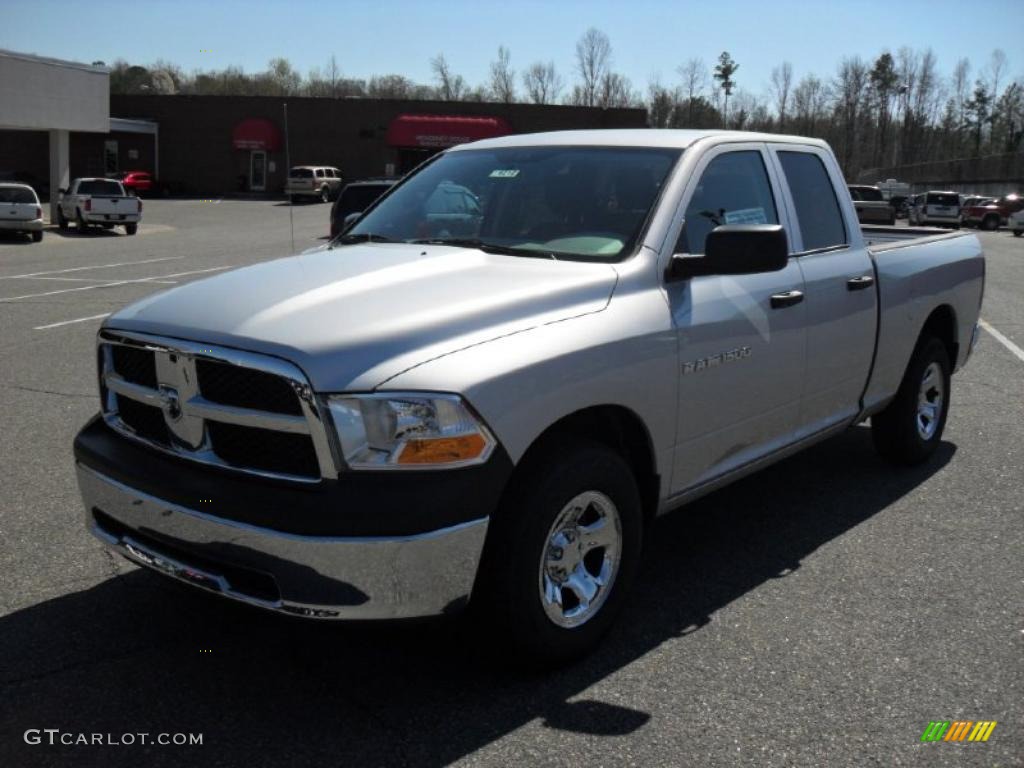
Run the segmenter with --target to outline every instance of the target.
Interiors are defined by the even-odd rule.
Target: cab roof
[[[606,146],[666,148],[686,149],[699,141],[712,140],[716,143],[757,142],[790,143],[827,148],[827,144],[822,140],[796,136],[740,131],[681,129],[604,129],[600,130],[573,130],[511,135],[454,146],[450,151],[461,151],[471,149],[493,149],[511,147],[546,146]]]

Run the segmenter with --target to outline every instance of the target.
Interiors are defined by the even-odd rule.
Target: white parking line
[[[178,256],[174,257],[163,257],[138,261],[107,264],[101,265],[85,266],[56,270],[43,271],[19,275],[5,276],[0,276],[0,279],[13,279],[33,277],[47,275],[63,274],[69,272],[97,269],[101,269],[142,264],[147,264],[161,262],[171,260],[177,260],[185,258],[185,256]]]
[[[34,330],[41,330],[53,328],[71,324],[73,324],[107,317],[111,313],[104,313],[102,314],[54,323],[46,325],[35,327]]]
[[[40,276],[36,277],[25,277],[20,279],[41,281],[46,280],[69,282],[75,282],[98,283],[109,282],[109,278],[78,278],[51,276]],[[152,282],[177,282],[175,281],[153,280]]]
[[[995,338],[1001,344],[1024,363],[1024,351],[983,319],[979,319],[979,325]]]
[[[137,279],[129,279],[94,285],[90,285],[12,297],[0,298],[0,303],[6,303],[29,298],[37,298],[55,295],[130,284],[153,282],[170,278],[194,274],[199,274],[228,269],[234,265],[226,265],[199,270],[192,270],[183,272]]]

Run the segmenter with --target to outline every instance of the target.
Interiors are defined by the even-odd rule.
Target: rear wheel
[[[76,209],[76,227],[79,232],[84,232],[87,230],[88,226],[83,217],[80,209]]]
[[[1024,230],[1013,230],[1013,236],[1017,237],[1021,237],[1024,232]]]
[[[995,216],[988,216],[983,220],[982,225],[983,228],[988,231],[994,231],[998,229],[999,225],[999,218]]]
[[[561,438],[533,457],[509,490],[493,520],[473,602],[474,610],[484,618],[496,644],[509,648],[524,660],[551,664],[571,660],[589,652],[607,632],[624,603],[639,561],[643,527],[639,493],[631,469],[619,455],[599,443]]]
[[[57,212],[57,221],[59,229],[67,231],[69,227],[69,223],[68,221],[63,213],[62,209],[58,205]]]
[[[330,196],[330,192],[328,186],[324,186],[320,188],[319,198],[322,203],[328,203]]]
[[[945,343],[934,337],[926,337],[920,341],[912,357],[895,399],[881,412],[872,417],[872,436],[876,448],[883,457],[897,464],[910,465],[920,464],[928,459],[940,443],[949,410],[951,364]]]
[[[42,241],[43,237],[43,231],[39,230],[40,231],[33,231],[31,234],[32,240],[37,243]]]
[[[137,227],[138,227],[137,223],[129,223],[125,225],[125,230],[127,235],[135,235],[137,231]]]

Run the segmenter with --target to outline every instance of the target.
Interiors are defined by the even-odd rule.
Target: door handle
[[[772,308],[783,308],[795,305],[803,301],[804,296],[803,292],[796,290],[792,290],[772,295],[770,301]]]
[[[854,291],[866,289],[874,284],[874,278],[869,275],[865,275],[852,278],[847,281],[847,289],[850,291]]]

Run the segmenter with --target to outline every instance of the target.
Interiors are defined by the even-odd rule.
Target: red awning
[[[276,151],[280,149],[282,145],[281,133],[275,124],[269,120],[262,118],[250,118],[242,121],[236,125],[233,131],[233,145],[236,149]]]
[[[444,148],[476,140],[506,135],[511,133],[511,128],[505,119],[494,117],[423,115],[403,114],[391,121],[386,134],[386,140],[389,145],[399,147],[417,147]]]

